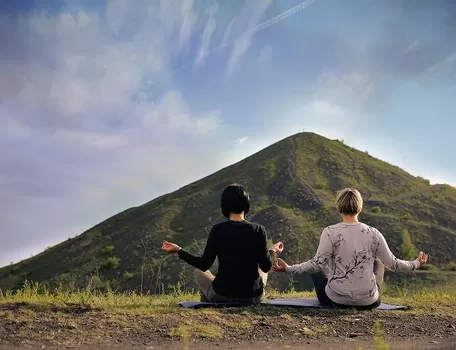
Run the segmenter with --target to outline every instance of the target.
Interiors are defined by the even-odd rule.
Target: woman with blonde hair
[[[302,263],[290,266],[279,258],[273,266],[273,271],[297,274],[306,272],[311,274],[319,302],[325,306],[333,306],[365,308],[370,309],[378,307],[381,303],[381,289],[385,267],[392,271],[414,271],[428,260],[427,254],[420,252],[416,260],[412,261],[400,260],[394,256],[381,232],[375,228],[358,221],[358,216],[363,208],[363,200],[359,190],[352,188],[345,188],[337,193],[336,202],[336,207],[342,218],[342,222],[325,228],[322,232],[318,249],[314,258]]]

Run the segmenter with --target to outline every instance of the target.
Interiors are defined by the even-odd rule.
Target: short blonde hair
[[[345,188],[345,189],[338,191],[336,198],[336,208],[340,214],[351,215],[355,215],[359,214],[362,210],[363,206],[363,201],[362,197],[360,193],[357,189],[353,188]]]

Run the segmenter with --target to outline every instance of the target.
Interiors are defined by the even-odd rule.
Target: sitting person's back
[[[344,222],[324,228],[317,251],[313,259],[302,263],[288,266],[282,259],[278,259],[272,269],[278,272],[301,273],[305,272],[310,273],[313,281],[318,299],[322,305],[356,306],[374,308],[381,304],[381,290],[385,267],[392,271],[411,271],[416,269],[427,261],[427,255],[421,251],[416,261],[408,261],[397,259],[390,250],[383,235],[376,229],[358,221],[358,216],[362,210],[363,202],[361,195],[357,189],[347,188],[337,193],[336,206]]]
[[[263,226],[246,221],[244,215],[249,212],[250,204],[249,195],[241,185],[230,185],[224,191],[221,198],[221,205],[222,213],[229,220],[212,226],[204,252],[201,257],[195,256],[172,243],[164,241],[162,249],[168,253],[177,253],[180,258],[196,268],[194,272],[195,280],[199,287],[202,295],[202,300],[213,301],[224,301],[259,302],[265,295],[264,289],[267,281],[267,274],[275,257],[275,253],[279,254],[283,249],[283,245],[280,241],[268,250],[267,245],[267,233]],[[213,264],[217,256],[219,261],[218,273],[216,277],[208,270]]]
[[[247,298],[258,297],[262,295],[264,286],[263,279],[259,273],[259,267],[264,272],[268,272],[271,267],[271,259],[266,246],[267,239],[265,230],[263,226],[249,222],[245,220],[239,221],[228,220],[228,221],[214,225],[210,233],[204,253],[202,257],[196,257],[183,250],[178,251],[180,258],[201,271],[207,271],[212,265],[217,255],[219,263],[218,272],[212,283],[214,291],[220,295],[233,298]]]
[[[320,248],[315,258],[319,260],[323,265],[328,265],[326,275],[328,279],[326,293],[331,300],[339,304],[358,305],[366,305],[373,304],[379,297],[379,285],[383,278],[383,270],[379,262],[375,263],[377,257],[391,271],[410,271],[418,268],[421,264],[417,261],[406,261],[398,259],[392,254],[383,235],[376,229],[361,222],[346,223],[342,222],[325,228],[322,234]]]

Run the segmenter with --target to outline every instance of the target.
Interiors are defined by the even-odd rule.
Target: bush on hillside
[[[114,247],[113,245],[109,245],[105,247],[102,250],[103,253],[106,254],[111,254],[113,251]]]
[[[418,255],[418,251],[414,245],[411,240],[410,234],[408,230],[404,230],[402,236],[402,243],[401,247],[402,257],[405,260],[415,260]]]
[[[456,262],[454,261],[451,262],[445,265],[442,269],[446,271],[456,271]]]
[[[120,259],[117,257],[110,257],[106,259],[103,265],[104,268],[109,269],[113,269],[118,267],[120,263]]]
[[[419,270],[430,271],[436,271],[440,269],[436,266],[432,264],[428,263],[425,264],[421,266],[420,266]]]

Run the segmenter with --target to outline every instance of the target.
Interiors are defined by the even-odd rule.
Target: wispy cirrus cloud
[[[202,35],[201,44],[196,61],[197,64],[201,64],[206,56],[209,52],[212,37],[217,25],[217,23],[215,19],[215,15],[217,11],[217,5],[212,5],[208,12],[209,14],[205,28]]]
[[[26,252],[55,243],[125,208],[149,200],[155,196],[196,179],[227,164],[219,156],[223,146],[207,148],[207,143],[217,131],[224,116],[221,108],[197,109],[187,98],[179,83],[179,74],[184,68],[189,70],[195,60],[201,67],[213,53],[233,49],[228,59],[230,70],[234,69],[250,46],[252,37],[248,32],[241,41],[230,42],[235,35],[239,35],[259,21],[271,2],[260,0],[247,2],[239,15],[219,16],[218,4],[207,7],[193,0],[137,1],[133,7],[128,0],[108,0],[104,5],[95,6],[83,1],[52,8],[41,5],[35,8],[16,7],[11,4],[0,8],[0,31],[7,34],[0,37],[0,146],[11,151],[0,153],[0,212],[5,214],[1,221],[0,265]],[[192,155],[196,152],[204,156],[195,159]]]
[[[248,137],[245,136],[240,138],[236,141],[240,144],[242,144],[248,140]]]
[[[437,135],[429,145],[433,159],[440,155],[435,145],[451,138],[442,136],[452,131],[451,122],[443,122],[449,103],[440,97],[446,93],[440,88],[443,83],[452,84],[455,71],[453,30],[449,7],[434,8],[426,20],[423,4],[403,14],[386,1],[394,10],[377,10],[367,3],[347,11],[348,19],[338,16],[344,8],[338,1],[321,2],[292,0],[294,4],[256,0],[239,3],[207,3],[190,0],[136,1],[134,6],[127,0],[111,0],[99,3],[82,1],[53,3],[56,7],[25,8],[17,2],[0,2],[0,150],[0,265],[30,254],[76,234],[117,212],[142,203],[226,166],[292,133],[306,129],[341,138],[362,149],[371,149],[356,141],[374,135],[379,149],[389,146],[380,136],[410,141],[410,134],[427,137],[432,131]],[[271,37],[258,32],[299,13],[304,17],[276,26]],[[408,107],[390,107],[408,97]],[[373,24],[365,32],[360,17]],[[322,26],[316,15],[333,20]],[[312,17],[302,10],[314,3]],[[290,32],[299,43],[291,46]],[[433,123],[422,116],[425,108]],[[414,91],[408,95],[402,90],[404,86]],[[364,6],[365,18],[356,12]],[[417,133],[418,124],[426,133]],[[428,90],[417,93],[417,86]]]
[[[235,41],[232,47],[229,60],[228,60],[226,73],[229,78],[235,70],[237,65],[250,47],[253,35],[255,34],[255,30],[250,30],[258,24],[265,12],[271,4],[272,0],[266,0],[261,2],[246,2],[243,10],[232,25],[236,25],[242,32],[237,35],[241,34]],[[243,24],[238,26],[238,22]]]
[[[216,130],[221,116],[219,109],[194,112],[173,80],[171,62],[196,34],[197,15],[191,1],[158,2],[138,1],[134,7],[127,1],[108,1],[106,11],[93,11],[89,9],[65,10],[59,12],[29,11],[14,17],[3,14],[0,21],[3,34],[0,39],[0,147],[9,151],[0,153],[0,209],[2,213],[0,245],[0,265],[37,246],[49,245],[79,232],[81,225],[90,225],[127,207],[149,199],[164,189],[169,189],[203,175],[216,164],[217,150],[207,153],[205,161],[197,167],[189,163],[189,156],[203,144],[206,137]]]

